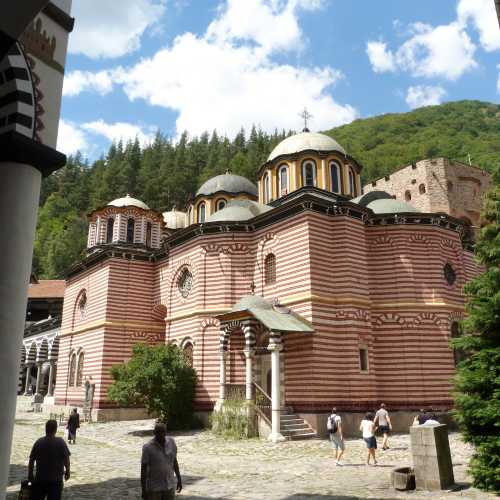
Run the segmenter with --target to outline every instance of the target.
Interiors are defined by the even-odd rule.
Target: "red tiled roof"
[[[63,298],[65,290],[65,280],[39,280],[38,283],[29,285],[28,298],[32,299],[53,298]]]

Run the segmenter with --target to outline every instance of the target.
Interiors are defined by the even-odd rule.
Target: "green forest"
[[[114,199],[129,194],[140,199],[158,211],[170,210],[174,205],[183,210],[189,198],[206,179],[230,169],[233,173],[245,176],[255,181],[257,169],[263,163],[274,146],[294,131],[279,131],[269,134],[253,127],[250,131],[243,130],[232,140],[212,132],[207,132],[198,137],[191,137],[185,131],[176,142],[158,132],[152,144],[141,147],[138,140],[125,143],[119,142],[111,145],[106,155],[91,163],[80,154],[68,158],[66,166],[43,180],[34,249],[33,270],[40,279],[62,278],[69,266],[83,256],[87,238],[87,214]],[[467,163],[470,154],[472,163],[490,171],[500,163],[500,105],[476,101],[462,101],[421,108],[407,113],[383,115],[356,121],[324,132],[332,136],[354,157],[363,165],[363,184],[384,176],[406,165],[423,158],[443,156]]]

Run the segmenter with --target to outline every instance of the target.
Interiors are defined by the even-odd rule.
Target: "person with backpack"
[[[327,419],[327,429],[329,433],[329,437],[333,447],[335,448],[335,464],[338,466],[342,466],[341,459],[345,450],[345,445],[342,428],[341,417],[337,413],[336,408],[333,408],[331,413]]]

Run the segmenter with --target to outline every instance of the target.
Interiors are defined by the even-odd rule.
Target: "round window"
[[[444,276],[446,280],[449,285],[453,285],[455,283],[456,279],[456,273],[451,264],[447,263],[444,267],[443,272],[444,270]]]
[[[178,288],[182,296],[182,297],[187,298],[192,288],[193,278],[191,273],[186,269],[184,269],[178,281]]]

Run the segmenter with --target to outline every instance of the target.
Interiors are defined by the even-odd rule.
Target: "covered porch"
[[[220,390],[216,410],[221,408],[227,399],[241,398],[254,405],[259,417],[268,423],[271,428],[269,439],[274,442],[281,442],[284,438],[281,432],[281,414],[285,402],[284,355],[284,341],[287,333],[298,333],[311,334],[314,330],[309,322],[289,309],[258,296],[248,295],[237,302],[230,311],[216,317],[220,322]]]

